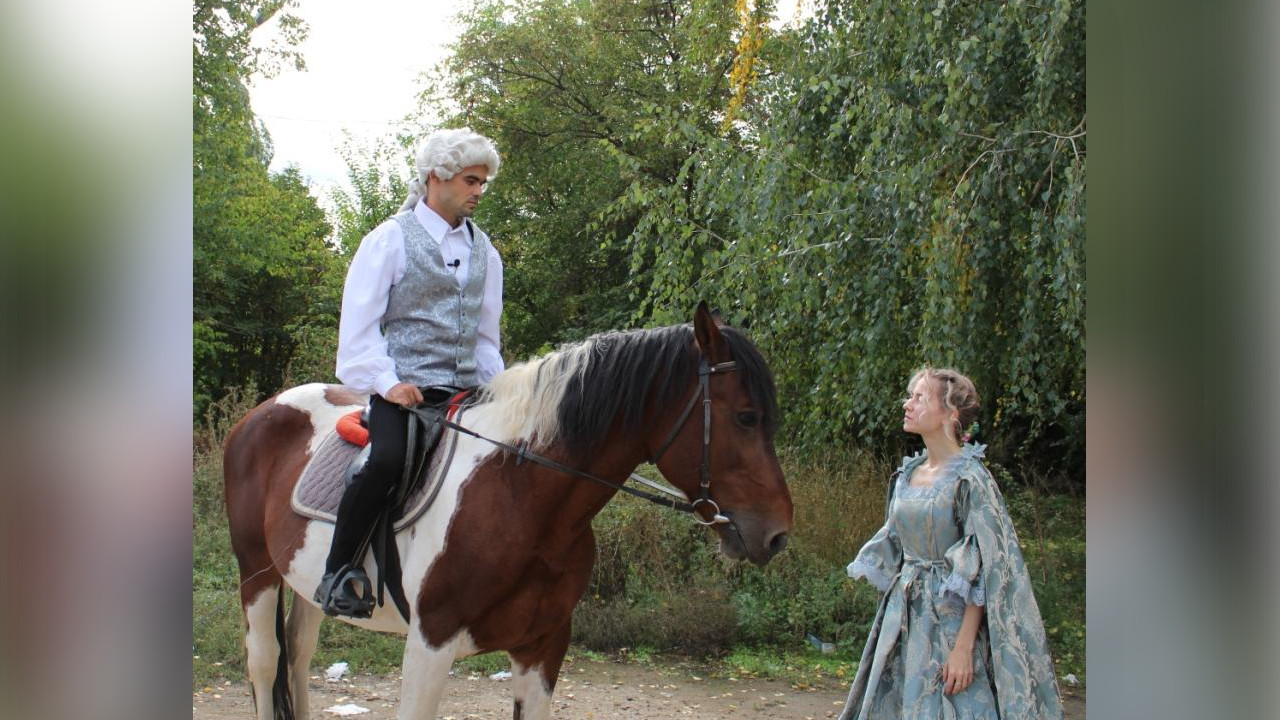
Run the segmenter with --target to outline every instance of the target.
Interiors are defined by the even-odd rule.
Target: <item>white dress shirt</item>
[[[405,271],[404,235],[397,222],[389,218],[363,238],[348,268],[341,309],[336,375],[342,383],[360,392],[375,392],[383,396],[400,381],[381,329],[382,319],[387,309],[391,287],[400,281]],[[499,325],[502,309],[503,272],[500,256],[490,243],[475,353],[479,383],[485,383],[505,368],[500,351]],[[416,218],[439,245],[444,263],[450,266],[456,261],[455,278],[461,288],[468,277],[472,239],[464,221],[455,229],[420,199],[413,211]]]

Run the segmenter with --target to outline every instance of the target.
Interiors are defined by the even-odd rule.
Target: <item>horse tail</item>
[[[275,630],[279,651],[276,676],[272,688],[273,716],[275,720],[294,720],[295,716],[292,703],[289,678],[289,654],[287,634],[285,628],[284,597],[286,593],[286,588],[282,582],[277,593],[277,604]]]

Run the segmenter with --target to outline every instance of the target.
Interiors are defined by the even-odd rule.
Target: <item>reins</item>
[[[710,365],[704,356],[699,363],[699,383],[666,439],[651,461],[655,464],[674,441],[688,419],[699,398],[703,400],[704,420],[702,462],[700,472],[700,497],[689,504],[675,498],[686,498],[684,494],[633,472],[629,477],[669,496],[665,497],[620,484],[563,464],[530,450],[528,440],[515,445],[487,437],[448,419],[440,418],[443,426],[489,443],[516,456],[517,465],[526,460],[571,476],[586,479],[672,509],[693,514],[696,522],[707,525],[731,522],[729,518],[721,514],[718,504],[710,498],[710,442],[711,398],[709,388],[709,377],[714,374],[737,370],[737,362],[731,361]],[[696,513],[698,506],[705,503],[712,507],[712,520],[704,521]],[[425,420],[422,409],[409,408],[410,412]]]

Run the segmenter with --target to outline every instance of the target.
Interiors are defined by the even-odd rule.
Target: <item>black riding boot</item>
[[[388,497],[403,469],[406,441],[407,412],[377,395],[372,398],[368,423],[370,434],[370,456],[346,489],[338,509],[332,545],[326,562],[325,574],[315,595],[315,600],[327,614],[369,618],[374,607],[373,586],[363,567],[363,561],[375,523],[387,504]]]
[[[328,615],[344,615],[360,618],[370,617],[374,608],[374,600],[372,583],[363,568],[363,562],[370,538],[385,498],[385,490],[364,479],[357,479],[345,492],[338,510],[332,545],[326,561],[325,573],[315,595],[315,600]]]

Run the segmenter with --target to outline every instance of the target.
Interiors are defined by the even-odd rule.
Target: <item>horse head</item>
[[[719,534],[721,552],[733,559],[747,559],[761,566],[786,547],[793,524],[793,503],[773,445],[779,416],[775,387],[769,368],[751,341],[708,311],[704,301],[695,311],[693,340],[688,352],[698,373],[686,379],[691,400],[683,406],[660,409],[646,441],[661,473],[693,501],[696,513]],[[681,363],[668,372],[676,374]],[[681,382],[673,376],[667,382]]]

